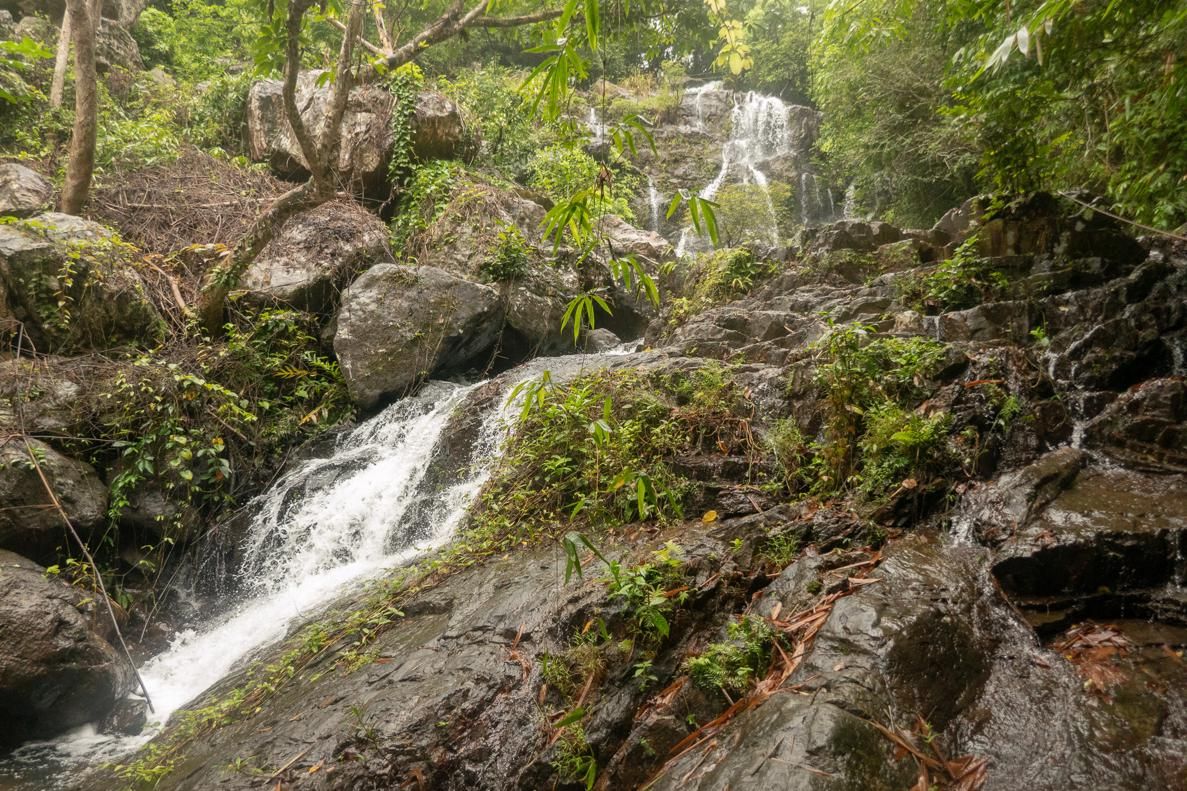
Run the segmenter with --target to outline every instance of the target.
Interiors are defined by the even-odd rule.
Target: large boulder
[[[414,267],[380,263],[361,275],[343,294],[333,344],[352,398],[363,409],[373,409],[385,399],[402,394],[434,373],[467,367],[471,362],[486,363],[477,358],[490,351],[500,337],[505,313],[498,291],[488,286],[470,282],[435,267]]]
[[[65,457],[46,444],[34,439],[27,439],[33,454],[32,459],[23,436],[11,435],[0,446],[0,549],[12,550],[47,563],[54,560],[56,546],[71,548],[61,517],[36,470],[39,465],[70,521],[79,532],[86,533],[102,524],[106,515],[108,502],[107,489],[94,469],[86,463]]]
[[[135,249],[119,241],[104,226],[69,215],[47,212],[19,223],[0,225],[0,296],[5,299],[10,316],[23,323],[25,332],[39,351],[72,353],[87,350],[102,350],[151,342],[160,337],[164,323],[147,296],[145,285],[137,270]]]
[[[379,86],[363,85],[352,88],[342,123],[341,143],[336,167],[344,181],[353,189],[371,193],[385,193],[394,142],[390,121],[393,105],[393,96]],[[308,176],[308,164],[285,117],[281,80],[264,80],[253,85],[248,95],[247,122],[249,153],[255,161],[267,161],[275,173],[283,178],[302,179]],[[456,105],[438,93],[419,99],[413,115],[413,142],[416,153],[424,158],[454,156],[463,137],[461,117]],[[307,127],[315,137],[320,137],[326,125],[332,90],[329,85],[318,85],[322,72],[302,72],[298,80],[296,101]]]
[[[97,360],[45,356],[36,359],[13,357],[0,361],[0,436],[22,428],[33,434],[76,435],[85,430],[88,403],[86,396],[94,391],[95,369],[104,364]]]
[[[46,179],[28,168],[16,163],[0,163],[0,215],[20,217],[28,217],[49,210],[53,201],[53,187]]]
[[[286,223],[278,236],[267,245],[245,274],[241,282],[251,300],[262,303],[275,302],[314,312],[323,312],[330,309],[336,295],[360,271],[375,263],[391,262],[387,227],[376,217],[351,201],[334,201],[296,216]]]
[[[418,94],[412,120],[413,126],[413,151],[420,159],[446,159],[455,157],[464,152],[467,144],[465,127],[459,107],[447,97],[435,91],[426,91]]]
[[[137,44],[127,29],[112,20],[103,18],[95,41],[96,57],[96,66],[100,73],[108,72],[113,70],[138,71],[143,70],[143,61]]]
[[[46,578],[45,569],[18,555],[0,549],[0,685],[0,748],[15,745],[27,740],[45,738],[104,717],[132,688],[131,667],[94,628],[93,596],[60,581]]]

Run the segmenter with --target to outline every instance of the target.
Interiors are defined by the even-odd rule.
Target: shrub
[[[501,230],[496,238],[495,246],[481,266],[480,275],[486,280],[492,282],[506,282],[516,280],[526,274],[530,263],[531,248],[516,225],[509,224]]]

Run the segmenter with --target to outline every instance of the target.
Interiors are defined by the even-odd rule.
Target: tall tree
[[[67,6],[75,53],[75,112],[66,175],[61,197],[61,211],[70,214],[79,214],[88,198],[94,169],[97,127],[98,101],[95,46],[98,10],[90,8],[87,0],[68,0]]]

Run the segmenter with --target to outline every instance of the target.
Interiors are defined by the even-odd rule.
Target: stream
[[[25,744],[0,763],[0,791],[31,791],[61,787],[81,769],[116,762],[150,741],[177,711],[335,598],[357,588],[391,568],[409,562],[445,544],[457,530],[498,457],[514,405],[499,392],[494,398],[482,399],[490,381],[463,385],[441,381],[428,382],[416,396],[400,400],[341,436],[329,457],[308,459],[287,472],[252,504],[253,517],[242,541],[242,561],[236,580],[244,600],[201,628],[181,631],[167,650],[146,662],[139,670],[155,707],[142,734],[132,737],[102,734],[91,724],[53,740]],[[468,474],[442,485],[428,480],[430,467],[444,452],[456,417],[468,408],[480,408],[480,423],[468,449]],[[538,359],[520,367],[504,381],[506,389],[549,368],[555,375],[601,365],[630,348],[626,345],[601,354]]]

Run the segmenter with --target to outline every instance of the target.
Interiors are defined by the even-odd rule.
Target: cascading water
[[[699,192],[700,197],[711,200],[726,183],[753,185],[760,189],[765,201],[766,215],[762,241],[777,247],[780,240],[775,208],[770,196],[768,177],[760,167],[776,157],[789,156],[793,152],[794,138],[789,120],[789,106],[776,97],[749,92],[740,103],[736,99],[731,115],[731,136],[722,146],[721,165],[715,178]],[[705,248],[707,242],[691,228],[684,228],[677,245],[677,256]],[[705,93],[718,88],[720,84],[712,83],[699,89],[694,101],[698,126],[704,128],[702,102]]]
[[[660,229],[660,219],[663,196],[659,192],[652,177],[648,176],[649,229],[653,232],[659,233]]]
[[[591,106],[587,120],[587,125],[593,138],[592,142],[596,146],[602,146],[606,141],[606,125],[599,117],[595,107]]]
[[[70,767],[108,762],[143,745],[176,710],[198,696],[260,648],[283,638],[292,623],[356,583],[445,543],[458,526],[497,458],[509,408],[500,396],[488,407],[470,453],[472,471],[465,480],[434,489],[425,482],[453,413],[477,387],[433,381],[416,397],[402,400],[341,437],[331,457],[307,461],[285,475],[255,503],[257,511],[246,536],[240,581],[249,598],[207,628],[180,634],[171,647],[139,669],[156,709],[144,734],[136,738],[100,735],[90,726],[52,742],[25,745],[0,770],[0,788],[39,789],[54,787],[54,777],[70,775]]]

